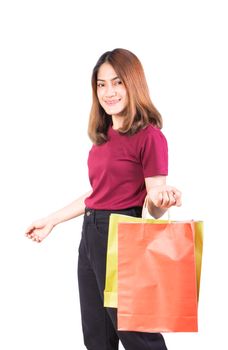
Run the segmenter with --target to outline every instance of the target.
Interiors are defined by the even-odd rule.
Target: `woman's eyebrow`
[[[112,81],[120,78],[116,76],[117,77],[115,77],[109,80]],[[97,81],[106,81],[106,80],[98,78],[97,77]]]

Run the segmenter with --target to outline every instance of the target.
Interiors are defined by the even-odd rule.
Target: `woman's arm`
[[[92,192],[91,190],[68,205],[44,218],[35,221],[29,226],[25,232],[26,236],[34,241],[38,242],[42,242],[42,240],[48,236],[54,227],[58,224],[76,217],[82,215],[85,210],[85,205],[84,201]]]
[[[175,187],[166,185],[166,176],[156,176],[154,177],[145,178],[145,181],[148,198],[148,211],[153,217],[157,219],[161,217],[171,206],[181,206],[181,192],[177,189]]]
[[[53,224],[55,226],[58,224],[71,219],[79,216],[85,213],[85,205],[84,200],[93,192],[91,191],[90,191],[78,198],[74,201],[68,205],[55,212],[51,214],[47,217]]]

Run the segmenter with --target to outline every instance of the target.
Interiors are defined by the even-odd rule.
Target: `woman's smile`
[[[106,100],[105,103],[110,106],[111,106],[115,105],[121,101],[121,99],[117,99],[113,100]]]

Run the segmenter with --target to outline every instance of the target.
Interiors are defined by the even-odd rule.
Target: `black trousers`
[[[163,336],[159,333],[150,333],[121,331],[117,331],[117,309],[111,308],[105,308],[103,305],[103,296],[105,285],[106,258],[108,231],[109,217],[112,212],[133,216],[140,217],[142,208],[138,207],[115,211],[101,210],[94,210],[86,208],[83,225],[81,241],[79,246],[78,277],[81,312],[82,324],[85,345],[88,350],[118,350],[118,344],[120,339],[125,349],[130,350],[167,350]]]

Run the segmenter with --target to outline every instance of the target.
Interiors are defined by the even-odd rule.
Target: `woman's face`
[[[123,83],[117,75],[115,71],[112,66],[108,63],[103,63],[100,67],[98,71],[97,78],[97,94],[99,102],[107,114],[112,115],[120,115],[121,113],[126,107],[128,103],[128,98],[127,91]]]

